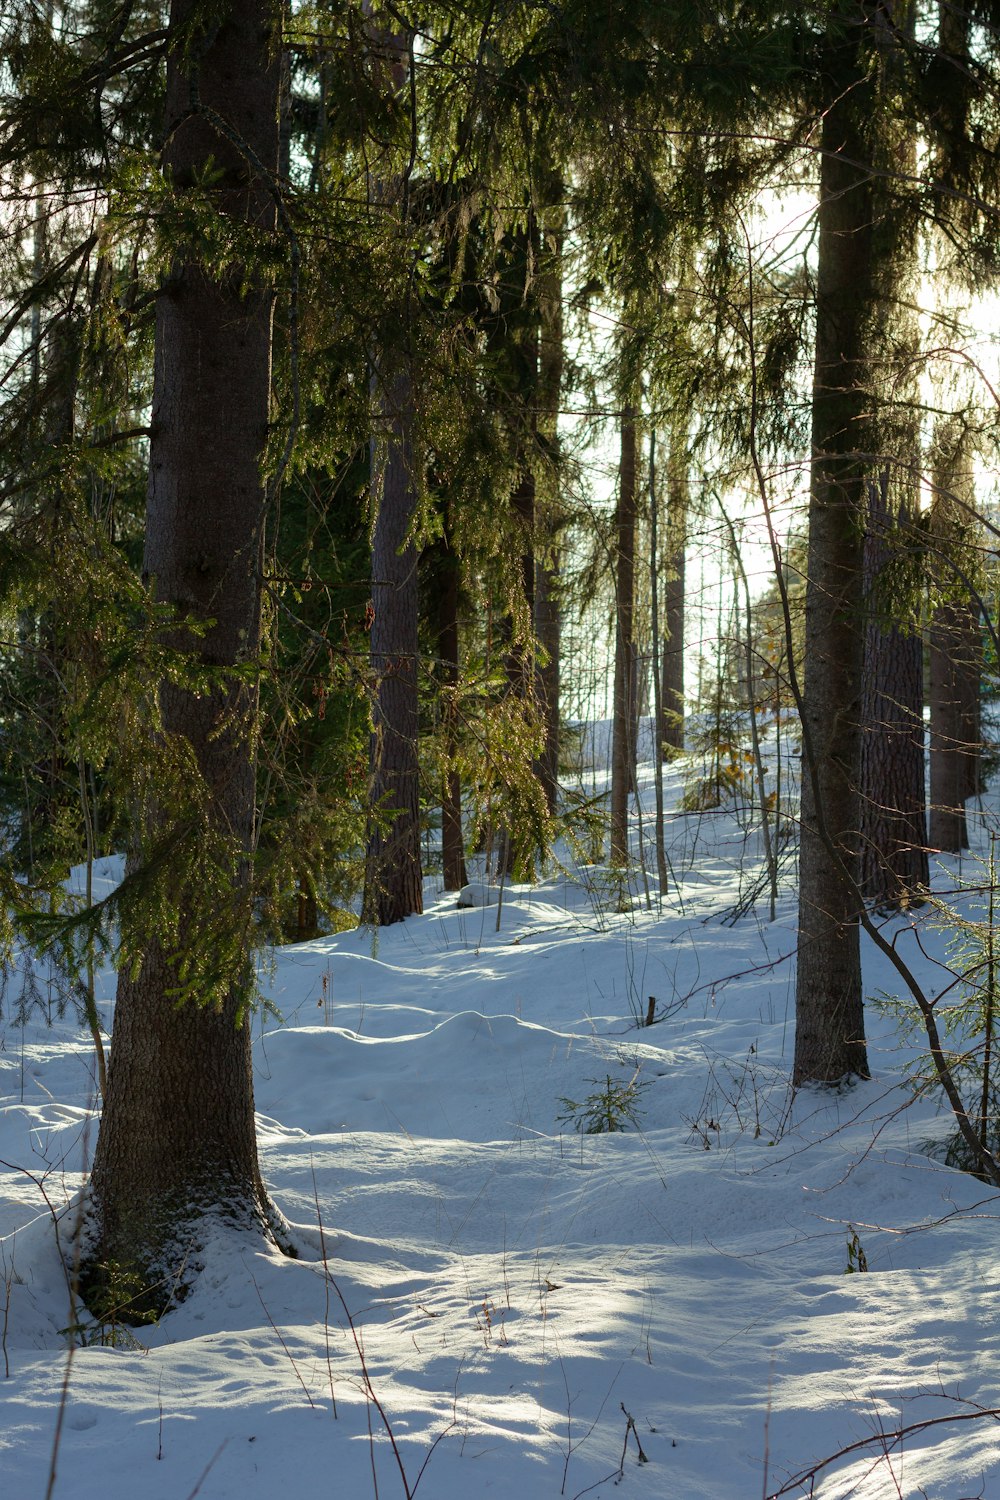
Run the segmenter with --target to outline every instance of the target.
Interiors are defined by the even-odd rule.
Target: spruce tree
[[[372,584],[371,669],[372,673],[371,802],[374,817],[368,839],[363,920],[373,926],[386,926],[423,910],[423,883],[420,842],[419,691],[419,625],[418,548],[413,535],[419,484],[415,468],[420,459],[414,448],[415,400],[411,350],[407,346],[408,331],[417,312],[408,288],[391,321],[385,318],[378,348],[373,351],[371,468]],[[390,163],[369,173],[371,209],[390,242],[403,242],[408,229],[409,173]],[[392,29],[370,30],[375,77],[400,98],[409,80],[411,39],[391,21]]]
[[[249,1029],[251,995],[249,858],[255,837],[256,660],[260,644],[262,538],[266,499],[262,475],[270,404],[272,290],[247,256],[247,237],[273,234],[278,146],[279,15],[267,0],[228,6],[208,29],[194,0],[174,0],[170,16],[164,168],[174,206],[212,213],[232,235],[233,250],[222,267],[203,265],[191,244],[177,244],[174,268],[159,290],[144,575],[158,600],[176,616],[164,642],[198,662],[205,675],[200,691],[167,678],[160,685],[158,721],[149,726],[192,783],[188,795],[170,800],[157,788],[141,809],[134,861],[157,857],[193,838],[205,841],[204,859],[190,862],[177,901],[173,943],[154,926],[145,937],[139,961],[120,975],[107,1093],[91,1177],[85,1285],[106,1281],[120,1266],[140,1277],[146,1303],[162,1307],[195,1267],[209,1217],[260,1233],[272,1219],[257,1160]],[[191,955],[219,943],[223,956],[215,995],[185,995]],[[220,937],[216,906],[222,903],[228,932]]]
[[[858,793],[863,653],[861,598],[864,515],[870,444],[865,441],[868,381],[866,333],[875,298],[873,133],[880,109],[871,50],[878,5],[849,0],[832,10],[821,57],[819,240],[816,286],[816,344],[812,402],[812,458],[805,633],[805,668],[794,1082],[837,1082],[849,1076],[868,1076],[862,996],[857,865],[860,812]]]
[[[864,594],[867,604],[864,647],[864,683],[862,705],[861,784],[862,793],[859,880],[864,897],[880,912],[920,903],[925,898],[929,877],[927,846],[923,705],[923,641],[918,619],[906,620],[890,587],[893,559],[890,532],[892,520],[887,501],[888,469],[881,483],[871,479],[863,551]],[[915,516],[904,502],[896,516],[900,536],[908,540]]]
[[[662,745],[678,752],[684,749],[685,688],[684,684],[686,577],[686,544],[689,521],[689,496],[687,436],[683,419],[679,413],[673,413],[669,428],[666,470],[666,505],[665,570],[659,736]]]
[[[921,901],[928,884],[923,707],[922,595],[911,564],[919,503],[920,443],[917,318],[920,234],[912,186],[917,167],[917,137],[907,77],[915,36],[915,9],[910,0],[898,0],[889,11],[880,43],[882,122],[878,161],[891,170],[875,184],[875,303],[868,317],[871,452],[864,526],[863,585],[866,604],[860,781],[861,807],[859,880],[866,898],[882,911]],[[908,578],[910,598],[899,580]]]
[[[637,451],[638,441],[635,412],[631,406],[626,406],[621,414],[619,491],[616,513],[615,586],[615,642],[611,769],[610,838],[610,861],[614,866],[627,867],[630,862],[628,810],[630,794],[635,784],[637,723],[636,702],[636,648],[634,630],[635,596],[635,560],[638,489]]]

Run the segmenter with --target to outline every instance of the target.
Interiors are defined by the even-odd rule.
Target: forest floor
[[[872,1080],[837,1093],[790,1090],[796,901],[793,846],[787,846],[774,923],[764,893],[744,917],[732,919],[762,871],[759,829],[736,809],[683,814],[677,807],[692,767],[680,761],[668,771],[669,890],[638,877],[630,891],[574,860],[538,885],[505,890],[502,903],[462,909],[429,878],[426,914],[376,935],[364,929],[277,951],[265,986],[281,1016],[255,1016],[256,1095],[263,1173],[302,1250],[298,1261],[213,1240],[193,1294],[158,1324],[67,1351],[68,1298],[49,1211],[73,1202],[95,1139],[93,1065],[84,1028],[47,1010],[45,975],[27,1018],[9,989],[0,1018],[0,1488],[4,1500],[45,1500],[73,1500],[272,1500],[366,1500],[633,1496],[635,1500],[755,1500],[773,1493],[861,1499],[1000,1497],[1000,1426],[1000,1358],[999,1195],[926,1153],[952,1130],[933,1092],[917,1098],[905,1079],[920,1059],[919,1039],[876,997],[899,991],[884,959],[864,953]],[[933,908],[889,924],[934,994],[945,989],[948,932]],[[940,888],[982,879],[986,816],[976,818],[974,855],[935,866]],[[586,1134],[587,1108],[617,1116],[621,1132]],[[652,770],[642,767],[643,835],[652,838]],[[114,976],[102,975],[101,1009],[110,1028]],[[788,1481],[828,1458],[813,1488]]]

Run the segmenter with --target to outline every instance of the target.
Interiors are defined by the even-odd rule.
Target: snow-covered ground
[[[122,1343],[66,1349],[71,1310],[49,1213],[73,1200],[95,1140],[93,1066],[84,1029],[37,1006],[20,1026],[8,992],[0,1024],[0,1494],[3,1500],[224,1500],[507,1497],[631,1496],[659,1500],[757,1500],[852,1443],[852,1452],[786,1493],[824,1497],[1000,1497],[1000,1427],[975,1409],[1000,1407],[1000,1298],[997,1194],[924,1154],[950,1127],[930,1098],[913,1104],[900,1079],[916,1048],[873,1006],[868,1014],[873,1080],[838,1095],[788,1091],[793,1029],[794,868],[789,857],[774,925],[763,902],[736,924],[726,919],[760,871],[760,837],[728,813],[669,814],[670,890],[638,880],[631,900],[600,873],[569,868],[535,887],[506,890],[502,904],[461,909],[428,880],[426,915],[374,935],[362,930],[279,951],[267,985],[284,1022],[262,1013],[254,1021],[259,1129],[264,1175],[300,1242],[300,1260],[209,1243],[199,1285],[181,1308]],[[573,1102],[628,1088],[637,1123],[616,1134],[575,1131]],[[899,944],[937,991],[946,937],[923,915],[920,939],[899,919]],[[886,963],[866,952],[867,993],[897,990]],[[670,772],[668,805],[676,807],[686,771]],[[652,833],[652,789],[645,774],[643,832]],[[102,976],[102,1007],[110,1026],[113,976]],[[844,1274],[861,1249],[868,1273]],[[657,1025],[638,1027],[653,996]],[[897,1443],[897,1429],[932,1422]]]

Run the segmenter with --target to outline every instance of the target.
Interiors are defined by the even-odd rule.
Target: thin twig
[[[226,1438],[219,1446],[197,1480],[195,1485],[185,1500],[195,1500],[205,1480],[230,1440]]]
[[[834,1463],[858,1453],[862,1453],[874,1444],[881,1446],[886,1456],[907,1438],[952,1423],[977,1421],[989,1418],[1000,1422],[1000,1408],[978,1408],[973,1411],[927,1419],[900,1427],[888,1433],[882,1430],[846,1446],[789,1479],[782,1487],[767,1494],[764,1500],[781,1500],[807,1484],[813,1484],[820,1473]]]
[[[382,1404],[373,1386],[363,1348],[363,1343],[339,1285],[334,1277],[327,1271],[327,1276],[341,1305],[348,1323],[360,1363],[365,1389],[369,1399],[369,1432],[371,1437],[370,1416],[370,1408],[373,1404],[385,1428],[400,1475],[407,1500],[412,1500],[413,1492],[409,1484],[406,1472],[393,1430]],[[374,1479],[374,1451],[372,1451],[373,1473]]]

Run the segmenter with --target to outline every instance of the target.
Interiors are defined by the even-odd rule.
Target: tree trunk
[[[374,615],[370,638],[370,662],[375,683],[371,748],[371,801],[376,814],[368,839],[363,922],[382,927],[423,911],[419,807],[418,717],[419,605],[416,546],[406,540],[413,518],[415,499],[411,476],[413,458],[409,438],[413,396],[408,372],[398,374],[384,392],[375,392],[387,433],[372,439],[372,485],[378,502],[372,545],[372,600]]]
[[[929,839],[931,848],[941,852],[958,853],[969,846],[965,803],[970,779],[966,763],[974,757],[967,736],[965,679],[968,667],[961,659],[967,645],[963,605],[953,601],[944,601],[936,608],[931,621],[929,647],[930,769],[930,800]]]
[[[409,350],[377,350],[372,385],[373,433],[371,445],[372,541],[372,603],[374,615],[370,638],[370,663],[374,686],[370,756],[372,819],[368,837],[362,921],[375,927],[385,926],[422,912],[422,868],[420,844],[418,731],[419,727],[419,604],[417,548],[408,539],[416,504],[412,451],[413,395]],[[410,38],[403,30],[371,33],[370,44],[377,66],[383,73],[386,86],[399,96],[407,83],[410,61]],[[406,181],[398,174],[391,174],[384,180],[370,179],[369,196],[385,210],[387,226],[406,222]],[[365,0],[364,11],[369,16],[372,6]]]
[[[446,522],[445,547],[442,551],[437,596],[437,620],[438,652],[441,663],[442,712],[445,764],[442,792],[442,855],[444,890],[459,891],[467,882],[462,816],[461,781],[454,764],[457,745],[457,693],[459,681],[459,562],[449,545],[448,527]]]
[[[933,463],[934,498],[931,517],[932,558],[929,579],[938,599],[932,602],[929,636],[929,717],[930,791],[929,836],[932,849],[956,854],[969,845],[965,800],[978,793],[981,732],[979,704],[982,657],[979,611],[954,567],[971,561],[971,550],[962,545],[969,539],[975,501],[970,436],[961,415],[940,418],[935,433]],[[960,158],[969,132],[969,113],[975,88],[970,52],[970,15],[967,6],[938,0],[938,52],[950,83],[936,104],[944,135],[936,163],[937,178],[945,190],[937,201],[940,227],[937,243],[938,257],[947,270],[963,228],[964,199],[951,193],[956,164],[951,158],[953,150]],[[956,411],[972,397],[967,378],[956,386],[952,375],[941,394],[942,405],[949,400]],[[954,308],[955,320],[969,316],[968,305]]]
[[[561,609],[559,591],[559,579],[561,568],[561,551],[555,530],[551,528],[546,560],[538,560],[536,564],[534,613],[536,637],[545,657],[536,672],[536,693],[544,725],[544,748],[536,764],[536,772],[541,780],[549,813],[553,816],[557,809],[559,780],[560,736]]]
[[[967,547],[973,486],[969,437],[961,420],[946,419],[939,424],[934,451],[934,498],[931,515],[932,560],[930,573],[940,596],[930,615],[929,645],[930,845],[938,851],[956,853],[969,846],[965,800],[976,791],[979,740],[978,703],[982,653],[978,607],[969,602],[961,574],[974,564]]]
[[[658,546],[659,506],[656,466],[656,427],[651,423],[649,438],[649,557],[652,658],[651,667],[653,690],[653,752],[655,809],[654,836],[657,871],[661,900],[668,887],[668,869],[665,842],[663,767],[663,710],[661,686],[659,599],[660,591]]]
[[[839,6],[840,35],[832,31],[827,43],[820,148],[819,244],[816,289],[816,343],[812,411],[812,456],[806,601],[799,916],[794,1083],[835,1083],[850,1075],[868,1077],[861,977],[857,868],[863,632],[860,606],[865,485],[865,418],[867,407],[866,323],[874,301],[872,156],[865,128],[877,104],[866,51],[866,27],[873,4]]]
[[[686,535],[689,492],[688,487],[686,436],[683,423],[675,416],[671,423],[667,470],[666,516],[667,570],[664,591],[664,631],[660,698],[661,704],[659,734],[661,745],[683,752],[685,703],[684,688]]]
[[[865,630],[865,659],[862,716],[860,884],[865,897],[880,909],[894,909],[921,901],[928,887],[923,708],[923,640],[916,621],[903,630],[893,608],[880,600],[880,591],[891,556],[888,534],[890,518],[885,485],[870,482],[868,524],[864,545],[864,596],[869,606]],[[903,507],[899,519],[905,532],[910,512]]]
[[[871,404],[869,421],[872,473],[867,485],[863,596],[867,606],[862,723],[860,883],[865,897],[882,910],[908,905],[927,889],[921,599],[901,600],[891,586],[894,547],[910,548],[919,498],[920,449],[918,372],[920,339],[915,312],[919,299],[918,245],[902,190],[894,186],[892,171],[874,190],[874,304],[869,321]],[[915,15],[912,0],[895,0],[885,7],[877,40],[884,72],[891,82],[902,83],[903,39],[913,40]],[[904,183],[917,174],[916,134],[910,123],[893,125],[891,102],[878,105],[885,117],[876,149]],[[899,523],[895,542],[892,535],[894,521]]]
[[[960,765],[960,789],[963,800],[979,796],[982,790],[981,774],[982,768],[983,737],[981,703],[983,660],[982,626],[978,604],[971,600],[962,604],[960,629],[961,639],[956,659],[959,674],[958,689],[960,718],[963,746]]]
[[[544,657],[536,672],[536,695],[543,720],[544,746],[536,765],[550,815],[557,811],[560,745],[561,567],[560,535],[563,523],[563,509],[560,496],[560,450],[558,426],[563,366],[562,264],[563,236],[561,227],[542,234],[543,268],[540,279],[541,335],[539,354],[539,440],[547,451],[551,467],[550,491],[538,508],[537,525],[544,539],[541,555],[537,557],[535,569],[534,630]]]
[[[521,701],[526,727],[537,712],[534,636],[536,568],[535,553],[536,499],[535,465],[538,442],[540,328],[537,289],[532,283],[532,267],[539,261],[539,228],[534,210],[529,207],[526,228],[513,237],[514,286],[520,284],[528,315],[521,313],[524,326],[513,338],[509,352],[517,406],[519,478],[511,500],[511,543],[519,562],[515,606],[503,627],[509,646],[504,660],[509,694]],[[533,879],[537,847],[530,839],[516,834],[509,811],[499,839],[497,874],[502,878]],[[537,776],[537,761],[533,755],[527,764]]]
[[[295,943],[303,943],[316,938],[319,934],[319,912],[318,901],[309,876],[304,873],[301,877],[296,897]]]
[[[525,467],[511,501],[515,545],[520,547],[520,581],[524,606],[524,618],[531,623],[534,619],[535,561],[533,538],[535,507],[535,480],[533,470]],[[505,623],[505,631],[510,642],[505,659],[508,692],[519,699],[529,714],[534,706],[535,684],[534,656],[530,632],[527,639],[517,639],[517,625],[512,616]],[[510,821],[501,831],[497,863],[497,875],[502,878],[533,879],[534,852],[525,857]],[[530,353],[526,363],[533,373],[536,366]],[[532,340],[532,350],[537,353],[537,342]]]
[[[536,571],[533,539],[535,515],[535,477],[530,468],[525,468],[514,492],[511,503],[515,544],[520,548],[520,583],[524,609],[523,619],[530,624],[527,639],[517,639],[517,627],[512,620],[508,626],[509,633],[514,637],[506,660],[507,674],[513,691],[527,702],[533,697],[534,687],[533,655],[530,631],[534,621]]]
[[[203,634],[174,629],[170,642],[220,674],[222,685],[197,693],[165,681],[159,691],[164,739],[188,745],[202,783],[206,824],[230,851],[230,866],[216,872],[246,936],[250,919],[248,860],[254,834],[256,689],[244,673],[226,680],[226,668],[253,662],[259,652],[261,547],[265,495],[261,477],[269,410],[272,297],[269,289],[235,267],[219,280],[190,260],[177,266],[157,302],[155,371],[144,571],[157,598],[205,625]],[[257,1161],[249,1032],[250,967],[245,948],[218,1005],[176,1004],[186,947],[210,941],[205,894],[181,883],[177,955],[149,936],[140,969],[120,975],[107,1093],[91,1178],[91,1210],[96,1237],[90,1276],[98,1282],[119,1266],[139,1274],[147,1303],[163,1306],[195,1269],[206,1217],[262,1228],[270,1216]],[[194,0],[173,0],[169,24],[178,40],[168,59],[165,169],[178,197],[208,181],[221,214],[260,233],[273,230],[275,212],[267,183],[208,117],[189,114],[193,97],[223,120],[273,174],[278,150],[278,46],[273,5],[260,0],[225,7],[189,75],[187,23]],[[149,847],[185,835],[167,796],[148,802],[140,838]]]
[[[610,857],[612,865],[626,866],[630,858],[628,819],[629,794],[635,782],[636,729],[635,710],[634,574],[637,497],[637,434],[633,409],[629,405],[622,412],[619,493],[616,524],[616,639],[612,739]]]

